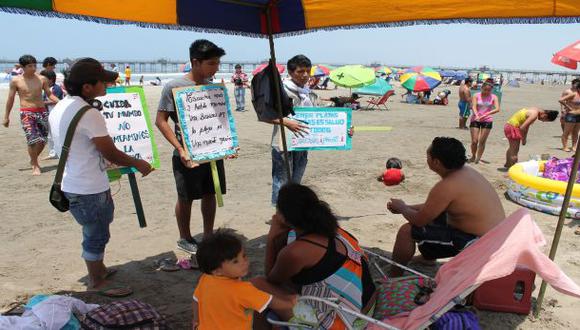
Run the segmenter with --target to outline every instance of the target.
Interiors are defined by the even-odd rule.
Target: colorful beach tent
[[[554,55],[551,61],[553,63],[571,69],[575,70],[578,66],[578,62],[580,62],[580,39],[574,43],[561,50]],[[578,5],[580,8],[580,3]]]
[[[278,36],[290,35],[324,29],[333,30],[337,27],[368,27],[407,26],[419,24],[450,23],[460,23],[464,22],[485,24],[566,23],[580,22],[580,7],[577,0],[492,0],[459,6],[456,0],[439,0],[435,7],[432,0],[390,0],[387,5],[375,0],[330,1],[316,0],[287,0],[283,1],[259,0],[97,0],[0,0],[0,10],[16,13],[24,13],[36,15],[66,17],[115,24],[135,24],[146,27],[217,32],[258,37],[268,37],[268,29],[265,8],[270,8],[267,12],[271,17],[273,35]]]

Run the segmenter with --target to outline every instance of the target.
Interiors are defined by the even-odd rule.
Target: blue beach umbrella
[[[374,83],[357,89],[353,90],[353,93],[356,93],[362,95],[374,95],[376,96],[383,95],[394,88],[384,79],[380,78],[376,78]]]

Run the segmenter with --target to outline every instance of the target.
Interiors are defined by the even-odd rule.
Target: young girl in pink
[[[481,93],[475,94],[472,98],[472,113],[470,125],[471,141],[471,154],[470,162],[479,163],[485,149],[485,145],[493,124],[493,115],[499,112],[500,110],[499,104],[497,96],[492,93],[493,83],[485,81],[481,88]]]

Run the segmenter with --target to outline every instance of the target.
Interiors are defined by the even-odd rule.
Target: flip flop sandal
[[[130,287],[122,285],[109,285],[111,286],[106,286],[103,288],[93,291],[99,295],[106,297],[113,298],[119,298],[126,297],[134,293],[133,292],[133,291]],[[115,290],[120,290],[118,289],[128,290],[122,293],[114,293]]]
[[[158,263],[159,268],[157,269],[168,272],[172,272],[177,271],[181,269],[172,259],[166,258],[165,259],[161,259]]]

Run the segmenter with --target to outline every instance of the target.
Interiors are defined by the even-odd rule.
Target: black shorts
[[[193,168],[187,168],[181,161],[179,156],[173,156],[172,159],[173,171],[175,179],[178,197],[179,200],[184,200],[188,201],[201,199],[204,195],[211,194],[215,194],[215,190],[211,173],[211,168],[210,163],[205,163]],[[216,161],[222,194],[226,194],[226,180],[223,160]]]
[[[564,118],[564,121],[567,123],[580,123],[580,115],[574,114],[566,114]]]
[[[470,126],[470,127],[482,129],[492,129],[492,126],[493,122],[485,122],[471,121]]]
[[[424,257],[431,260],[450,257],[457,255],[465,248],[472,243],[476,241],[479,237],[474,235],[465,233],[452,227],[447,224],[447,214],[444,212],[432,222],[423,227],[412,226],[411,237],[416,241],[419,250]]]

